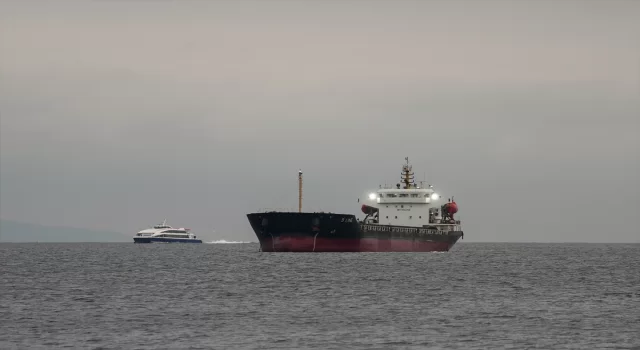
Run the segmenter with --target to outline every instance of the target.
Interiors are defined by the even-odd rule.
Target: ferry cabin
[[[190,239],[196,239],[197,237],[193,234],[188,232],[184,229],[174,229],[172,230],[166,230],[153,235],[154,238],[169,238]]]

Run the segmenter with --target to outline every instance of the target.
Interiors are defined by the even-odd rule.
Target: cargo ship
[[[449,251],[463,235],[461,224],[454,216],[458,211],[458,206],[453,197],[448,199],[446,203],[440,204],[440,197],[435,191],[432,185],[417,185],[414,180],[414,173],[407,157],[406,162],[402,167],[401,182],[394,186],[379,186],[378,190],[370,194],[360,205],[365,218],[359,219],[354,214],[323,212],[302,212],[302,171],[298,172],[299,192],[298,211],[266,211],[247,214],[248,220],[258,239],[262,252],[442,252]]]

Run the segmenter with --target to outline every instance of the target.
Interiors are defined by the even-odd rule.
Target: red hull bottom
[[[281,236],[274,239],[266,238],[261,242],[262,251],[265,252],[421,252],[448,251],[455,243],[455,241],[451,242],[443,241],[436,242],[432,241],[394,240],[370,238],[354,239],[330,239],[318,237],[317,238],[306,236]]]

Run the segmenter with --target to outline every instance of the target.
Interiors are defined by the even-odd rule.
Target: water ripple
[[[459,244],[447,254],[405,254],[383,253],[341,254],[295,254],[259,253],[257,244],[160,245],[106,244],[0,244],[0,349],[88,348],[93,349],[391,349],[459,348],[464,349],[510,348],[629,349],[640,347],[637,326],[640,322],[640,245],[554,244]]]

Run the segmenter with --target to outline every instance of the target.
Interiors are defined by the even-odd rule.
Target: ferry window
[[[404,205],[401,205],[401,208],[404,208]]]
[[[408,194],[404,193],[405,194],[399,194],[399,197],[408,197]]]
[[[389,198],[395,198],[396,196],[396,194],[392,193],[388,193],[386,196]]]
[[[411,197],[415,198],[419,197],[419,194],[411,194]]]
[[[418,217],[421,218],[421,216]]]
[[[395,216],[395,219],[397,219],[397,216]]]
[[[388,219],[388,216],[385,217]]]
[[[409,219],[413,218],[411,217],[413,216],[409,216]]]

